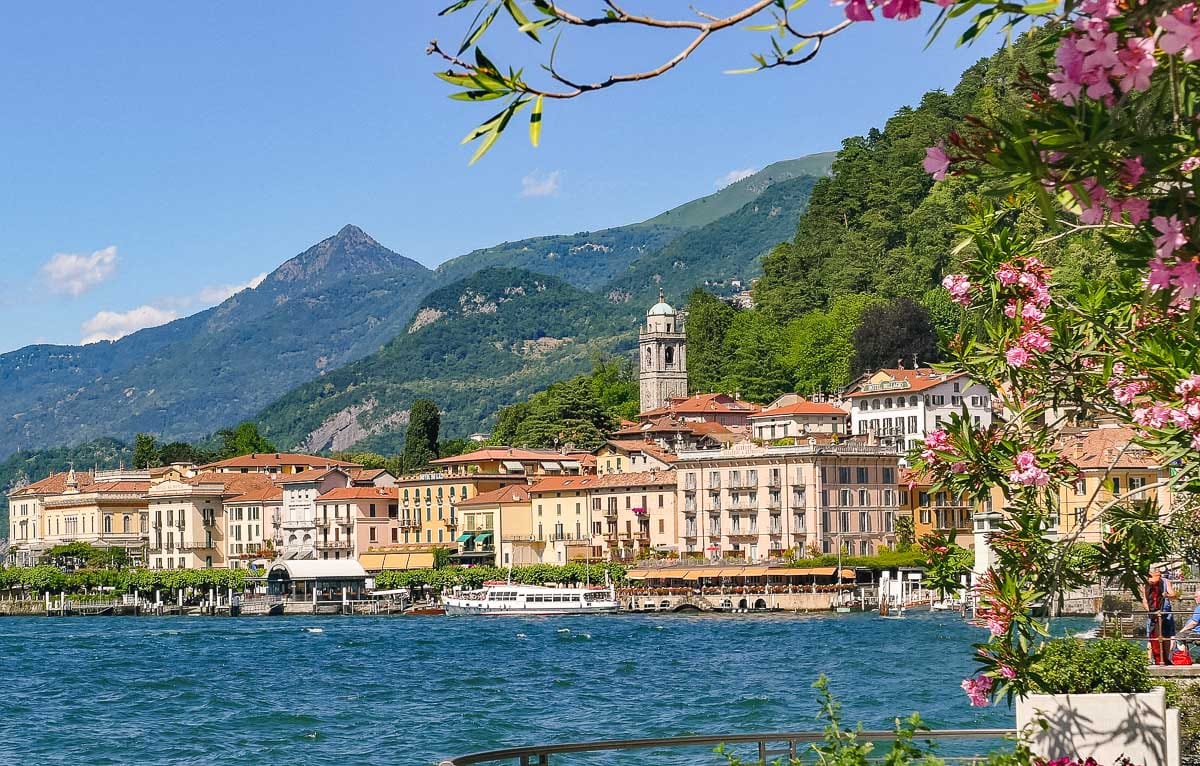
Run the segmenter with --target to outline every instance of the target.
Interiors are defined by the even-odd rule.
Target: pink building
[[[315,521],[316,532],[315,547],[318,559],[334,559],[356,558],[374,548],[395,544],[399,541],[398,492],[396,487],[351,486],[332,488],[321,494],[316,501],[317,511]]]

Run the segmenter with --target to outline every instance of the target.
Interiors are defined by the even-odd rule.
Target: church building
[[[640,382],[640,406],[642,413],[669,405],[673,398],[686,397],[688,388],[684,323],[684,316],[676,313],[675,309],[665,301],[665,295],[660,287],[659,301],[648,311],[645,325],[639,334]]]

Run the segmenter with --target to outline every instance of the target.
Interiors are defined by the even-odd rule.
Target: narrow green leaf
[[[530,140],[533,147],[538,147],[539,145],[542,126],[542,110],[544,97],[540,94],[534,102],[530,120]]]
[[[738,75],[758,72],[763,70],[760,66],[740,69],[726,70],[722,73],[730,75]]]
[[[477,1],[478,0],[459,0],[459,1],[445,8],[437,14],[440,16],[444,16],[458,11],[463,9]]]
[[[460,55],[477,42],[491,24],[497,15],[500,8],[498,6],[490,13],[483,20],[468,36],[460,46],[458,53]]]
[[[747,31],[774,31],[780,28],[780,26],[777,22],[772,24],[756,25],[746,26]]]
[[[529,20],[525,15],[515,0],[503,0],[504,5],[510,16],[521,31],[528,35],[534,40],[540,42],[539,38],[536,31],[537,27],[529,28],[530,24]]]
[[[471,90],[452,94],[450,98],[456,100],[473,102],[478,101],[486,101],[504,97],[508,94],[505,92],[482,90]]]

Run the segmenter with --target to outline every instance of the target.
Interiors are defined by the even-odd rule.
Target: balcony
[[[781,485],[781,475],[770,475],[767,480],[767,486],[771,488],[779,488]]]
[[[328,529],[330,525],[330,520],[327,518],[320,518],[320,517],[314,520],[314,526],[318,529]]]
[[[313,544],[317,549],[326,550],[350,550],[353,543],[349,540],[335,539],[337,540],[319,539]]]
[[[605,516],[611,518],[615,518],[618,512],[616,508],[609,508],[605,510]]]
[[[398,527],[402,530],[420,530],[421,522],[419,518],[403,517],[398,520]]]
[[[457,528],[458,524],[457,518],[453,514],[445,520],[445,526],[448,528],[453,529]]]
[[[766,507],[770,510],[781,510],[781,498],[775,497],[777,498],[769,498],[766,502]]]
[[[729,480],[729,489],[749,489],[756,486],[756,482],[752,482],[750,477],[737,476],[739,477],[734,477]]]

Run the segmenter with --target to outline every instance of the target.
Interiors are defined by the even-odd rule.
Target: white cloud
[[[41,272],[48,288],[51,292],[77,297],[102,283],[115,273],[117,261],[117,246],[110,246],[87,255],[66,253],[57,253],[41,267]]]
[[[560,188],[560,178],[561,174],[559,170],[555,170],[548,173],[542,174],[535,170],[523,177],[521,181],[521,197],[527,198],[534,197],[545,197],[557,195]]]
[[[82,338],[80,343],[87,344],[105,340],[115,340],[138,330],[164,324],[179,317],[175,311],[148,305],[143,305],[125,312],[100,311],[81,325]]]
[[[189,303],[208,305],[215,305],[246,289],[255,288],[264,281],[269,273],[263,272],[244,283],[232,285],[216,285],[203,288],[194,295],[187,299]]]
[[[756,168],[746,168],[744,169],[736,169],[731,171],[724,176],[716,180],[715,185],[719,190],[746,178],[757,172]]]

